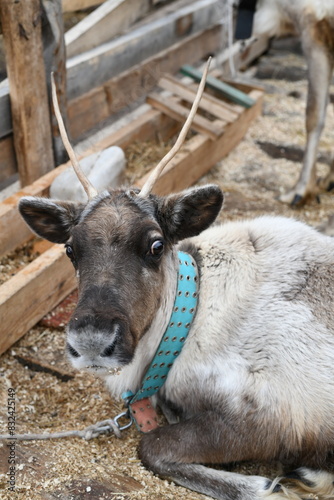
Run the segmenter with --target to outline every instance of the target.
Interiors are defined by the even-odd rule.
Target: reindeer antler
[[[74,151],[68,139],[67,133],[64,124],[60,111],[57,97],[55,81],[54,80],[54,75],[55,74],[51,73],[51,78],[52,98],[54,109],[58,124],[60,133],[63,143],[71,161],[74,170],[87,195],[90,200],[99,194],[98,192],[93,186],[85,175],[81,168]]]
[[[152,190],[155,184],[161,173],[165,167],[176,154],[180,149],[191,126],[191,124],[196,113],[205,87],[208,72],[211,60],[211,57],[209,57],[202,76],[197,92],[196,96],[186,121],[183,126],[181,130],[177,140],[172,148],[163,158],[155,168],[147,179],[138,196],[143,197],[147,196]]]

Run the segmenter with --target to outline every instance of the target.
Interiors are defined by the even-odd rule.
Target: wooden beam
[[[107,81],[102,85],[83,95],[70,101],[68,111],[70,131],[72,138],[76,139],[101,122],[130,104],[143,98],[156,86],[163,73],[175,73],[186,62],[193,63],[209,54],[217,51],[221,43],[221,26],[216,26],[185,38],[170,47],[147,59],[134,67]]]
[[[0,123],[0,138],[4,137],[11,133],[13,129],[11,112],[10,107],[9,88],[8,79],[7,79],[0,83],[0,114],[1,118]]]
[[[8,178],[14,175],[18,172],[15,152],[12,135],[0,140],[0,184],[4,183]]]
[[[3,41],[3,37],[1,33],[0,34],[0,81],[1,81],[5,78],[7,73],[6,68],[5,54],[4,50]]]
[[[47,312],[53,308],[71,292],[76,286],[75,274],[71,263],[65,254],[63,245],[54,245],[1,286],[0,310],[1,324],[0,347],[0,354],[6,350],[42,318]]]
[[[222,101],[206,93],[202,97],[199,106],[203,110],[213,115],[217,118],[222,119],[226,122],[231,122],[236,118],[236,114],[230,105],[230,109],[226,109],[226,107]],[[198,86],[197,84],[195,85],[186,86],[178,80],[170,75],[164,75],[159,81],[159,86],[162,88],[171,92],[179,94],[183,99],[192,104],[195,98]]]
[[[185,122],[189,114],[189,109],[181,104],[179,99],[175,99],[173,96],[167,97],[157,93],[151,93],[147,98],[147,102],[157,109],[165,113],[178,121]],[[192,122],[191,129],[195,130],[208,136],[214,140],[224,132],[224,123],[219,120],[219,123],[213,122],[197,113]]]
[[[119,35],[132,25],[136,21],[145,15],[150,10],[151,0],[107,0],[99,7],[72,28],[66,32],[65,38],[67,57],[69,58],[91,49],[109,41],[114,37]]]
[[[104,0],[62,0],[62,8],[63,12],[71,12],[81,10],[83,10],[102,4]]]
[[[259,57],[268,50],[269,45],[270,37],[266,35],[261,35],[261,36],[244,41],[238,41],[233,44],[232,51],[235,66],[236,70],[242,70],[247,68],[253,61]],[[229,64],[228,57],[228,51],[225,51],[225,55],[223,53],[221,62],[224,70]]]
[[[66,56],[64,36],[64,26],[61,5],[61,0],[42,0],[42,5],[44,13],[44,19],[42,33],[44,52],[43,51],[45,66],[48,94],[51,97],[51,74],[53,72],[56,86],[58,102],[61,114],[65,124],[68,129],[67,110],[67,87],[66,64]],[[55,166],[63,163],[68,157],[66,150],[61,139],[57,121],[50,98],[51,128]]]
[[[169,6],[159,9],[159,16],[152,21],[139,24],[137,28],[133,27],[128,33],[85,53],[72,58],[67,61],[68,89],[68,98],[72,99],[82,95],[124,71],[165,49],[182,39],[186,35],[180,27],[184,18],[188,19],[187,35],[194,34],[218,24],[217,14],[219,10],[220,0],[197,0],[189,3],[189,0],[180,0]]]
[[[18,2],[14,0],[9,0],[0,3],[0,12],[7,63],[7,67],[11,99],[11,106],[14,134],[14,142],[21,184],[26,186],[54,167],[51,137],[50,118],[43,57],[43,50],[41,32],[41,8],[39,0],[31,0],[27,2]]]

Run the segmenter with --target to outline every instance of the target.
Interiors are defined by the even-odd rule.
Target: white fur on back
[[[198,311],[184,348],[173,366],[163,390],[167,398],[183,407],[186,399],[189,415],[196,411],[197,400],[225,401],[232,412],[240,413],[246,396],[254,400],[255,407],[268,409],[263,413],[267,419],[271,411],[276,413],[277,425],[290,436],[291,442],[297,443],[306,430],[312,428],[315,433],[332,434],[334,404],[332,396],[334,392],[334,332],[330,332],[314,315],[307,301],[297,298],[301,280],[312,262],[326,266],[334,265],[334,241],[295,221],[283,218],[264,217],[251,221],[229,223],[209,229],[192,240],[202,256],[201,278]]]

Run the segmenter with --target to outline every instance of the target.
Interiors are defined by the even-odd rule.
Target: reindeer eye
[[[157,240],[152,243],[150,251],[151,255],[158,256],[159,256],[162,254],[164,247],[164,242],[161,240]]]
[[[74,258],[74,254],[73,249],[71,245],[66,245],[65,248],[66,254],[72,261]]]

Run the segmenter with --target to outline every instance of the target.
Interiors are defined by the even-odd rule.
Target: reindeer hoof
[[[272,488],[273,481],[269,480],[265,488],[267,490],[271,489],[271,493],[277,493],[281,491],[282,491],[282,486],[278,483]]]
[[[301,195],[302,194],[297,194],[295,190],[293,190],[279,196],[277,199],[281,202],[294,207],[298,206],[303,204],[305,200],[305,196]]]
[[[293,199],[291,203],[291,206],[294,207],[300,205],[301,205],[302,201],[303,201],[303,197],[300,195],[296,194]]]
[[[294,190],[293,190],[278,197],[278,200],[295,208],[297,207],[301,207],[308,201],[312,199],[317,198],[317,199],[320,204],[320,200],[318,196],[315,192],[308,192],[301,194],[300,194]]]
[[[334,181],[331,181],[328,185],[326,189],[327,189],[328,192],[332,191],[334,188]]]
[[[282,491],[282,486],[278,483],[277,483],[274,488],[272,492],[274,493],[278,493],[278,492]]]

